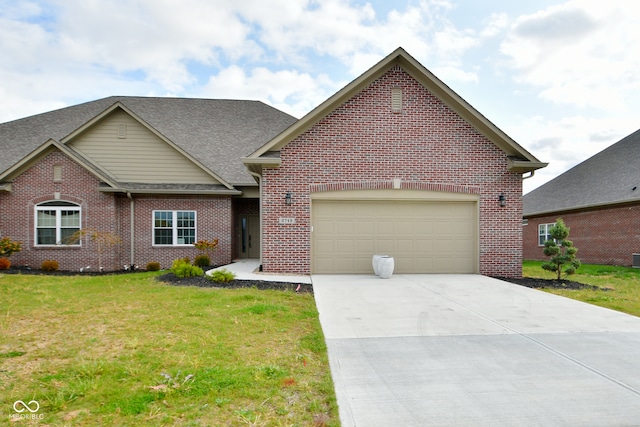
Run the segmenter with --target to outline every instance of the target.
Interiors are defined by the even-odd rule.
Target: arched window
[[[36,221],[35,222],[35,246],[68,245],[80,246],[80,239],[75,238],[81,227],[81,207],[74,203],[62,201],[51,201],[36,205],[35,210]]]

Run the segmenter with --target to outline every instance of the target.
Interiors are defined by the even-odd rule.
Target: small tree
[[[542,264],[542,268],[548,271],[557,272],[557,279],[560,281],[564,266],[564,274],[569,275],[574,274],[581,264],[576,258],[577,248],[573,247],[573,242],[567,239],[571,228],[565,226],[563,221],[560,217],[553,226],[548,230],[551,238],[545,242],[543,252],[547,256],[552,257],[549,261]]]
[[[103,268],[102,261],[102,256],[105,250],[121,244],[121,238],[116,234],[106,231],[101,231],[93,229],[84,229],[78,231],[71,236],[68,244],[74,243],[86,236],[96,245],[96,251],[98,256],[99,270],[101,272]]]
[[[194,247],[207,256],[211,258],[213,253],[217,249],[218,243],[218,239],[214,239],[210,241],[202,239],[194,243]]]
[[[8,257],[15,253],[19,252],[21,249],[21,242],[17,241],[12,241],[9,237],[5,237],[0,240],[0,257]]]

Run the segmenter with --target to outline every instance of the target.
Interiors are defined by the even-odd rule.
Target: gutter
[[[249,174],[255,178],[259,185],[259,210],[260,218],[259,223],[260,243],[260,269],[262,266],[262,248],[264,243],[263,234],[263,194],[262,177],[259,173],[248,170]]]
[[[600,208],[613,208],[633,204],[640,204],[640,199],[632,199],[630,200],[614,202],[604,202],[592,204],[573,207],[565,207],[547,211],[543,211],[531,213],[523,213],[523,218],[537,217],[544,216],[561,213],[570,213]]]
[[[108,188],[99,188],[99,191],[106,193],[115,193],[138,194],[151,194],[180,195],[227,195],[236,196],[242,195],[242,192],[238,190],[174,190],[152,189],[143,189],[139,190],[122,188]]]
[[[130,192],[126,192],[127,196],[130,200],[130,260],[129,265],[132,266],[134,265],[135,255],[135,222],[134,224],[135,216],[135,201]]]

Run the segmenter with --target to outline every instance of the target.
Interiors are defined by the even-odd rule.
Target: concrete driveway
[[[361,275],[314,275],[312,279],[320,319],[325,336],[343,426],[526,426],[640,426],[640,318],[631,316],[478,275],[396,275],[387,280]]]

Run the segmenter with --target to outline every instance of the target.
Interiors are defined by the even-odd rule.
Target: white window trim
[[[180,212],[188,212],[194,214],[194,243],[197,242],[197,211],[193,210],[168,210],[158,209],[152,211],[152,223],[151,236],[152,246],[157,247],[186,247],[193,246],[193,243],[188,243],[180,244],[176,243],[178,240],[177,213]],[[155,243],[155,216],[156,212],[172,212],[172,241],[175,243],[169,244],[159,244]]]
[[[542,226],[546,226],[546,230],[545,236],[549,236],[548,230],[556,224],[554,223],[547,223],[543,224],[538,224],[537,242],[539,247],[544,247],[544,241],[541,245],[540,240],[540,236],[542,235],[540,232],[540,227]],[[545,241],[546,243],[546,240],[550,240],[551,239],[546,239]]]
[[[60,202],[60,200],[53,200],[51,201],[42,202],[34,207],[34,246],[39,247],[78,247],[83,245],[81,243],[82,239],[78,239],[76,243],[70,244],[63,244],[62,241],[61,231],[63,227],[61,225],[62,218],[61,211],[78,211],[79,215],[79,225],[78,229],[82,231],[82,209],[80,205],[72,202],[64,202],[73,204],[68,206],[43,206],[43,204],[53,202]],[[56,211],[56,223],[55,227],[56,231],[56,244],[38,244],[38,211]]]

